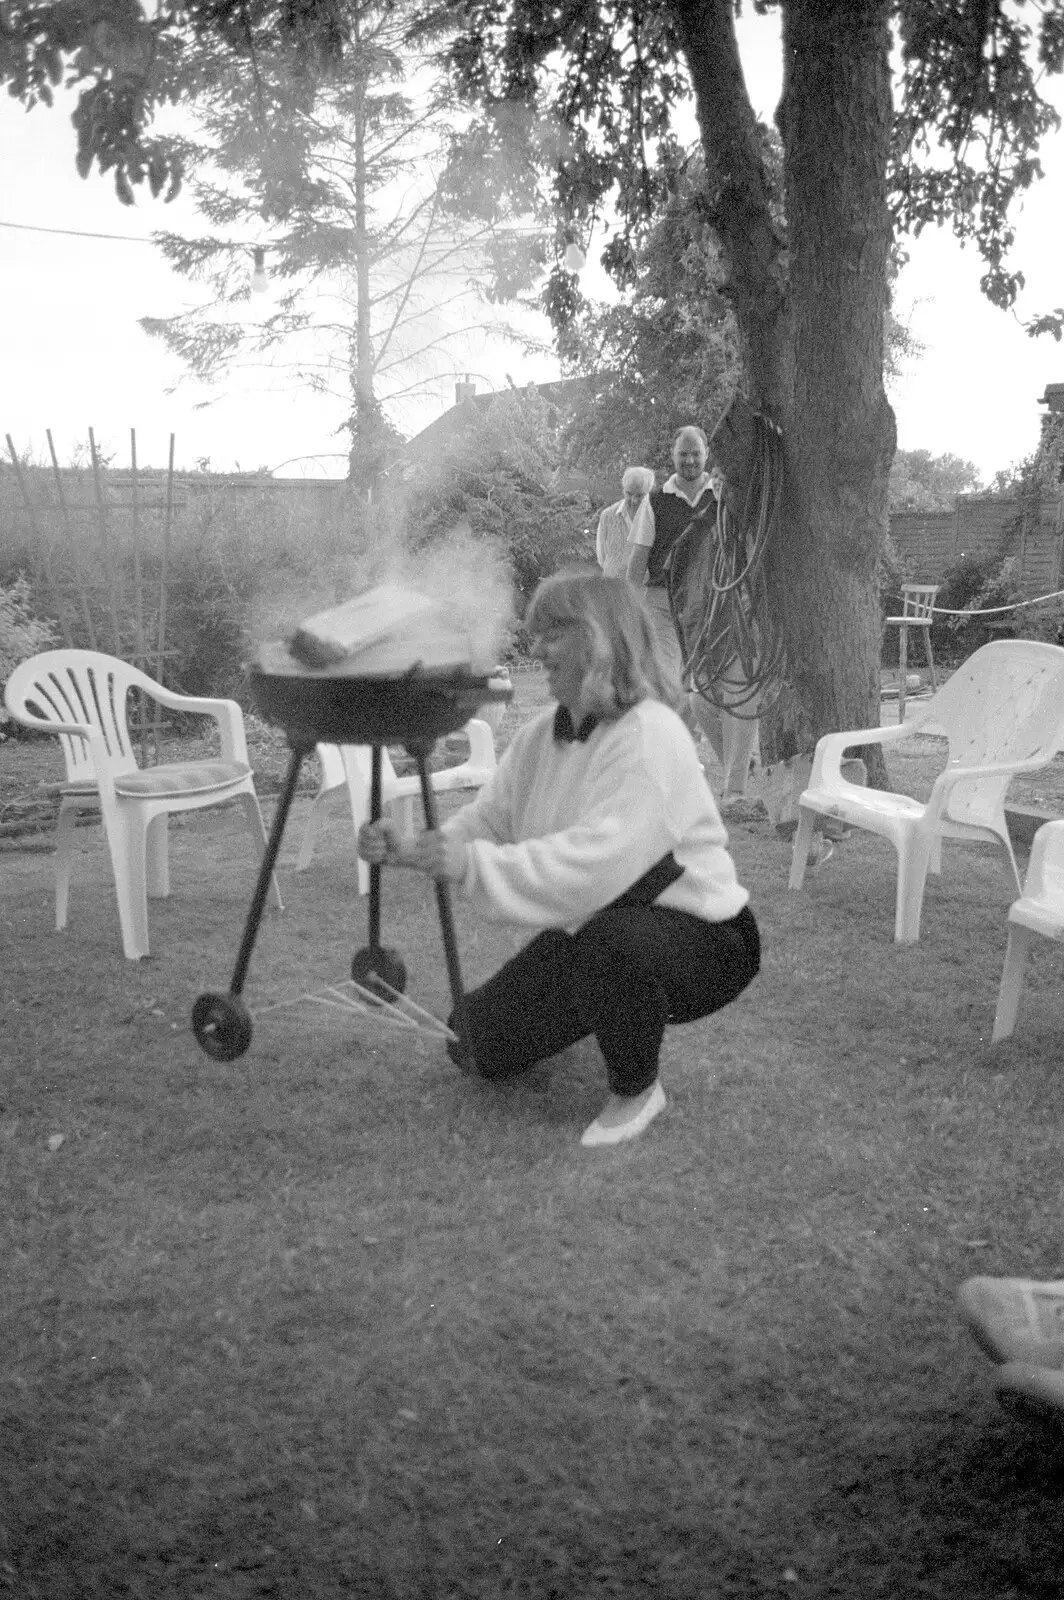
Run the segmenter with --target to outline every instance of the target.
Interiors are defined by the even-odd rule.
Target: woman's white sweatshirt
[[[749,901],[727,849],[727,835],[686,726],[675,712],[656,700],[646,699],[614,721],[599,722],[584,742],[554,739],[554,710],[545,710],[517,732],[492,778],[473,801],[443,823],[443,833],[470,846],[462,891],[490,918],[529,927],[575,930],[626,890],[670,850],[683,872],[654,902],[718,922],[734,917]]]

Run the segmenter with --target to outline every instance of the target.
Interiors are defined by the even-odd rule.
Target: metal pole
[[[369,950],[376,953],[380,947],[381,908],[380,903],[381,865],[377,862],[371,862],[369,870]],[[380,744],[373,744],[371,752],[370,822],[375,823],[380,819],[382,811],[382,756]]]

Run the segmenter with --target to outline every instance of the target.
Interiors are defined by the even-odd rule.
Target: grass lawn
[[[763,931],[765,965],[753,988],[719,1017],[669,1033],[662,1067],[670,1107],[632,1147],[582,1152],[578,1135],[605,1097],[604,1071],[590,1043],[505,1086],[460,1076],[438,1046],[299,1003],[259,1016],[249,1054],[225,1066],[200,1053],[187,1025],[196,994],[227,986],[254,876],[249,841],[236,813],[172,823],[172,899],[150,906],[152,959],[123,960],[112,884],[98,827],[82,829],[67,932],[53,932],[51,855],[35,839],[10,840],[0,854],[3,1060],[0,1119],[3,1310],[0,1590],[24,1600],[333,1600],[555,1600],[809,1596],[859,1600],[1056,1600],[1064,1591],[1064,1431],[1037,1428],[997,1406],[988,1364],[955,1316],[955,1288],[970,1273],[1063,1273],[1059,949],[1036,948],[1015,1037],[991,1053],[989,1039],[1013,890],[993,853],[946,846],[943,878],[929,880],[920,944],[893,945],[894,855],[885,842],[854,834],[796,895],[786,890],[789,852],[754,808],[733,825],[733,851]],[[308,873],[292,871],[304,810],[296,809],[281,858],[285,913],[266,916],[245,991],[252,1010],[342,977],[366,930],[349,827],[338,808]],[[384,880],[384,938],[406,957],[413,997],[444,1015],[447,983],[430,885],[399,873]],[[456,906],[466,981],[480,980],[516,946],[517,935],[475,924]],[[890,762],[898,786],[927,791],[939,746],[913,739]],[[523,677],[509,726],[542,691]],[[4,772],[32,755],[5,749]]]

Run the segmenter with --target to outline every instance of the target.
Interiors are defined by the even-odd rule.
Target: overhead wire
[[[21,223],[0,219],[0,227],[23,231],[70,237],[99,239],[111,241],[150,244],[154,242],[152,238],[145,236],[120,235],[82,230]]]

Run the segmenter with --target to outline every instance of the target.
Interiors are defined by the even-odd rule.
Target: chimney
[[[455,404],[461,404],[466,401],[474,398],[476,390],[475,385],[467,373],[464,380],[455,383]]]

